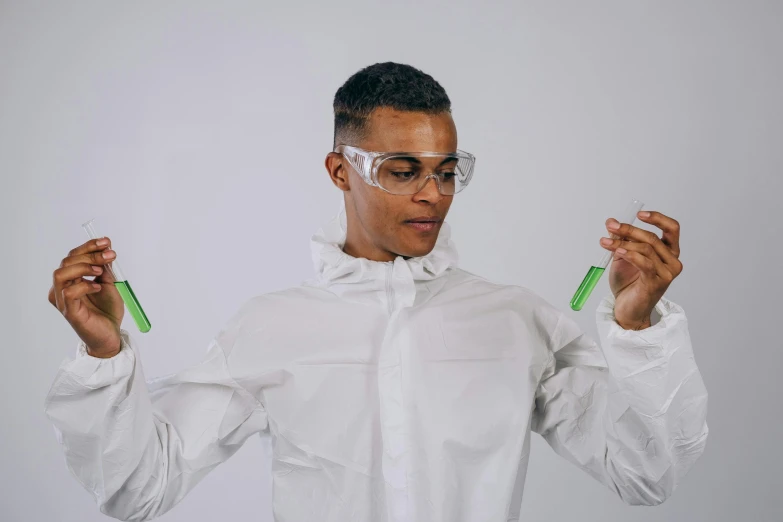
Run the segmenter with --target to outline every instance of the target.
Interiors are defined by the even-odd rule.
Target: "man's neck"
[[[342,250],[347,254],[356,258],[363,258],[374,261],[383,262],[387,262],[394,261],[397,256],[397,254],[380,249],[371,244],[370,242],[358,240],[351,238],[350,229]]]

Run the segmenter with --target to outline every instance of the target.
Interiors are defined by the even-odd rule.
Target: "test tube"
[[[145,333],[150,330],[151,325],[132,288],[117,262],[116,259],[105,265],[103,269],[108,268],[112,274],[115,280],[114,284],[122,298],[124,303],[134,320],[140,332]],[[91,239],[98,239],[100,236],[96,232],[93,225],[94,219],[87,221],[81,225]]]
[[[607,250],[597,265],[591,266],[579,287],[570,302],[570,306],[573,310],[578,311],[582,309],[605,270],[614,253],[613,251]],[[645,204],[636,199],[632,200],[617,220],[621,223],[633,224],[637,217],[637,214]],[[615,234],[610,234],[611,238],[616,239],[620,237]]]

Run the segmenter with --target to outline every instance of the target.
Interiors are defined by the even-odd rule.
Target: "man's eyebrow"
[[[401,160],[408,161],[415,164],[421,164],[421,162],[418,158],[411,156],[395,156],[392,160]],[[449,157],[444,159],[439,165],[439,166],[452,161],[458,161],[458,157],[454,156],[455,157]]]

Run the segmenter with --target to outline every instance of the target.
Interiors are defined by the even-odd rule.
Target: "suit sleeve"
[[[668,498],[704,450],[708,433],[707,414],[707,392],[694,358],[685,312],[675,303],[663,297],[657,304],[650,327],[637,331],[623,329],[614,319],[614,296],[610,295],[602,300],[596,312],[601,347],[580,329],[577,323],[560,311],[548,350],[549,359],[538,385],[531,428],[542,436],[556,453],[579,467],[612,490],[628,505],[658,505]]]
[[[117,519],[138,521],[152,519],[170,510],[211,470],[234,454],[251,435],[266,430],[268,426],[265,408],[257,399],[236,383],[229,374],[226,355],[240,331],[246,307],[242,307],[210,343],[206,355],[200,363],[178,373],[145,382],[137,345],[125,329],[121,331],[121,351],[115,356],[104,360],[87,355],[83,341],[78,344],[76,358],[62,363],[45,401],[45,412],[53,424],[68,467],[76,478],[93,496],[101,512]]]

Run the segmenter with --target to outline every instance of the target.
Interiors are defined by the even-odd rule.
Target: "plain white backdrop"
[[[255,295],[296,285],[313,274],[308,239],[336,211],[341,194],[331,183],[323,164],[332,143],[334,91],[352,74],[373,62],[394,61],[418,67],[441,82],[451,99],[461,147],[477,156],[476,172],[469,188],[455,198],[448,218],[464,269],[498,282],[527,286],[570,314],[595,338],[595,306],[609,290],[605,277],[582,312],[572,312],[567,305],[589,266],[600,258],[604,223],[634,197],[681,222],[683,272],[665,295],[686,310],[696,358],[711,398],[707,450],[667,503],[655,508],[627,507],[610,491],[556,455],[535,435],[523,507],[523,520],[637,521],[771,521],[780,516],[781,422],[781,194],[783,169],[783,4],[774,1],[422,2],[41,2],[0,0],[0,244],[2,345],[0,371],[0,520],[9,521],[86,522],[104,520],[87,492],[71,477],[42,405],[61,360],[74,355],[78,337],[46,298],[53,272],[67,252],[87,239],[79,224],[94,217],[99,234],[111,236],[119,259],[153,325],[149,334],[140,334],[127,313],[123,326],[140,342],[146,376],[160,376],[200,360],[211,338],[243,301]],[[256,438],[216,469],[162,521],[271,520],[268,446]]]

